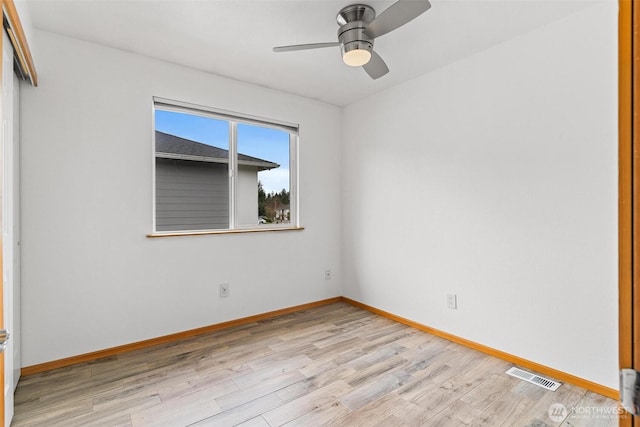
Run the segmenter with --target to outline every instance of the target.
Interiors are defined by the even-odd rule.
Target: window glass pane
[[[155,114],[156,231],[173,231],[219,229],[229,229],[229,122],[197,115],[156,109]]]
[[[290,134],[280,130],[245,124],[238,124],[237,133],[238,170],[236,184],[236,213],[238,225],[265,226],[278,223],[290,223]]]

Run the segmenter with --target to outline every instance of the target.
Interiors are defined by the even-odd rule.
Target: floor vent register
[[[525,381],[536,385],[548,390],[552,391],[556,391],[561,385],[561,383],[541,376],[524,371],[515,367],[511,367],[506,373],[511,376],[518,378]]]

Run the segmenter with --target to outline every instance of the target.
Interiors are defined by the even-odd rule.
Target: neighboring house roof
[[[222,163],[228,163],[229,159],[229,154],[227,150],[162,132],[156,130],[156,158],[163,158],[205,162]],[[281,165],[276,163],[238,153],[238,165],[255,166],[260,170],[265,170],[277,168]]]

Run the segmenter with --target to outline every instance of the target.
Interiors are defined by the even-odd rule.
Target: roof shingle
[[[229,152],[227,150],[162,132],[156,130],[156,157],[195,161],[222,163],[228,163]],[[250,156],[238,153],[238,164],[243,165],[254,166],[261,170],[265,170],[277,168],[281,166],[276,163]]]

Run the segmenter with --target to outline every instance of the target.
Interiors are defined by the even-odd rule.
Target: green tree
[[[289,205],[289,192],[284,189],[282,189],[282,190],[279,194],[279,196],[281,204],[285,205]]]
[[[266,216],[266,194],[263,188],[263,186],[260,180],[258,180],[258,216]]]
[[[289,220],[288,213],[284,212],[283,211],[289,208],[290,200],[290,193],[285,189],[278,193],[272,192],[267,194],[264,190],[262,183],[258,180],[258,215],[263,216],[270,222],[285,220]]]

